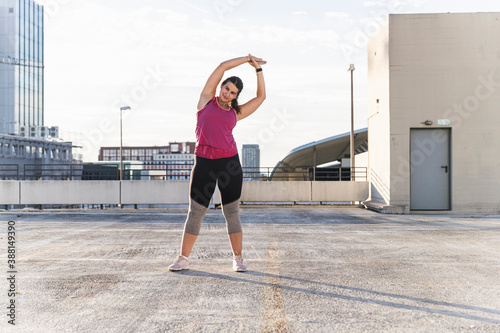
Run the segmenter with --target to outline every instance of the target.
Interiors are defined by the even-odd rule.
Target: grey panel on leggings
[[[226,220],[228,234],[239,233],[237,232],[242,232],[241,219],[240,221],[239,210],[239,200],[237,200],[229,204],[224,204],[222,205],[222,209],[224,216]]]
[[[184,232],[193,235],[198,236],[201,228],[201,223],[208,209],[208,208],[204,206],[199,204],[190,198],[190,202],[188,214],[185,224]]]

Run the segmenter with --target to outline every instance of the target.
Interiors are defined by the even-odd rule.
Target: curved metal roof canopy
[[[292,150],[276,164],[270,177],[270,181],[279,170],[281,179],[282,173],[287,173],[288,168],[293,169],[299,167],[311,167],[333,162],[339,161],[344,157],[350,155],[350,132],[342,134],[306,144],[298,147]],[[367,127],[354,131],[354,147],[355,155],[368,151]]]

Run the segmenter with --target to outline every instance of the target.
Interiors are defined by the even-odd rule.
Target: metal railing
[[[0,164],[0,180],[19,180],[19,168],[18,164]]]
[[[0,180],[119,180],[119,164],[115,163],[108,164],[26,164],[22,165],[12,164],[0,164]],[[367,167],[345,168],[338,167],[314,168],[310,166],[301,166],[299,167],[277,167],[243,168],[243,177],[245,181],[354,181],[367,181]],[[192,166],[181,163],[154,165],[144,165],[140,163],[125,163],[122,175],[122,180],[189,180]]]
[[[25,164],[23,168],[23,180],[81,180],[82,172],[83,167],[82,164]]]
[[[298,166],[296,167],[281,167],[243,168],[243,174],[244,180],[291,181],[351,181],[355,180],[362,181],[367,181],[367,167],[345,168],[338,167],[318,168],[314,168],[310,166]]]

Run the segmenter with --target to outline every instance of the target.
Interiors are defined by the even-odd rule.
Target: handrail
[[[0,164],[0,180],[19,180],[19,165],[15,164]]]
[[[13,164],[0,164],[0,180],[119,180],[119,163],[85,164],[25,164],[21,165]],[[309,166],[296,166],[294,167],[243,167],[243,177],[245,181],[348,181],[352,180],[367,181],[367,167],[345,168],[338,167],[316,168]],[[122,180],[189,180],[192,165],[184,163],[148,164],[127,162],[124,166]],[[21,174],[18,170],[23,169]]]

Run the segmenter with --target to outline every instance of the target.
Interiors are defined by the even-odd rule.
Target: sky
[[[354,64],[354,129],[367,128],[367,42],[370,35],[382,25],[388,14],[419,13],[491,12],[500,10],[500,0],[376,0],[372,1],[342,0],[290,0],[284,1],[258,0],[38,0],[45,8],[45,126],[59,126],[60,137],[82,147],[75,150],[85,162],[97,161],[100,147],[120,145],[120,106],[130,106],[132,110],[123,112],[123,146],[162,146],[172,142],[195,141],[196,108],[200,92],[212,71],[223,61],[251,53],[267,61],[263,68],[268,98],[254,114],[238,123],[233,132],[240,151],[243,144],[260,144],[261,166],[271,168],[291,150],[301,145],[350,131],[351,91],[351,75],[347,70],[350,63]],[[256,89],[256,75],[253,67],[245,64],[226,72],[226,76],[236,75],[242,78],[245,86],[239,98],[241,104],[254,97]]]

